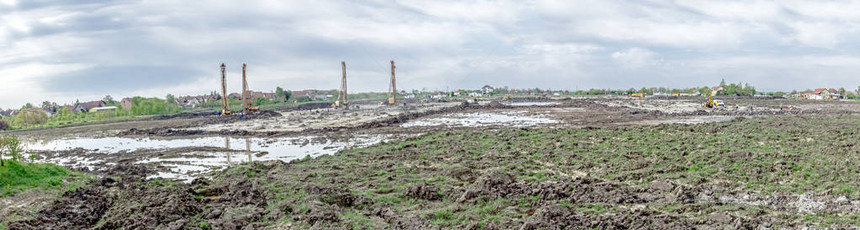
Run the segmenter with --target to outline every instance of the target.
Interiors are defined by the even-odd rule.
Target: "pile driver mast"
[[[395,70],[395,64],[393,60],[391,60],[391,75],[389,93],[388,105],[396,105],[397,93],[396,85]]]
[[[342,74],[341,87],[339,91],[338,92],[338,97],[336,102],[331,106],[334,108],[341,108],[348,109],[347,83],[346,76],[347,78],[346,72],[346,68],[345,61],[342,61]]]
[[[220,67],[221,67],[221,79],[222,96],[221,100],[222,104],[222,111],[221,115],[230,115],[232,112],[229,110],[228,105],[227,89],[226,84],[226,66],[223,62]]]

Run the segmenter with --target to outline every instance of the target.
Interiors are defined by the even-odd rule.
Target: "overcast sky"
[[[108,93],[115,98],[137,95],[150,96],[203,94],[220,89],[219,63],[227,62],[229,91],[240,91],[241,63],[248,63],[249,86],[255,90],[272,91],[276,85],[292,90],[338,88],[341,62],[346,60],[351,91],[387,91],[391,60],[396,60],[399,89],[479,88],[487,83],[496,87],[566,89],[652,87],[684,87],[717,85],[722,77],[731,82],[748,82],[763,90],[785,90],[824,87],[857,88],[860,82],[860,1],[659,1],[562,0],[464,1],[395,1],[391,0],[335,1],[313,0],[304,1],[126,0],[0,0],[0,108],[18,107],[27,102],[55,101],[61,103],[99,99]]]

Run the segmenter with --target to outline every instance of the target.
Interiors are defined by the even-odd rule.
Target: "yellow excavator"
[[[635,93],[631,94],[631,97],[640,98],[644,98],[644,93]]]
[[[703,106],[709,108],[713,108],[719,106],[724,106],[724,104],[722,100],[715,100],[714,97],[718,92],[722,90],[723,89],[719,88],[711,91],[711,95],[708,98],[707,102],[703,104]]]

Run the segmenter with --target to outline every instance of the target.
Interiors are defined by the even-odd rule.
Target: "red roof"
[[[822,88],[818,88],[820,89],[816,89],[813,93],[814,94],[819,94],[824,91],[828,89]]]
[[[98,107],[102,107],[106,105],[106,102],[100,100],[98,101],[93,101],[81,103],[78,104],[83,108],[87,110]]]

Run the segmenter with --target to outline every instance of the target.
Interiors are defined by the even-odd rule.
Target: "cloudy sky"
[[[241,63],[248,63],[251,89],[270,91],[276,86],[297,90],[309,88],[332,89],[339,87],[340,61],[346,61],[351,91],[384,91],[388,89],[389,59],[397,62],[398,87],[403,89],[479,88],[485,84],[523,88],[581,89],[594,88],[683,87],[715,85],[723,78],[730,82],[748,82],[764,90],[785,90],[824,87],[856,88],[860,83],[860,1],[730,1],[666,0],[622,1],[601,0],[403,1],[396,0],[326,1],[248,0],[244,1],[106,0],[0,0],[0,108],[18,107],[27,102],[56,101],[60,103],[100,99],[108,93],[115,98],[136,95],[152,96],[204,94],[220,88],[219,63],[227,62],[230,91],[239,91]]]

